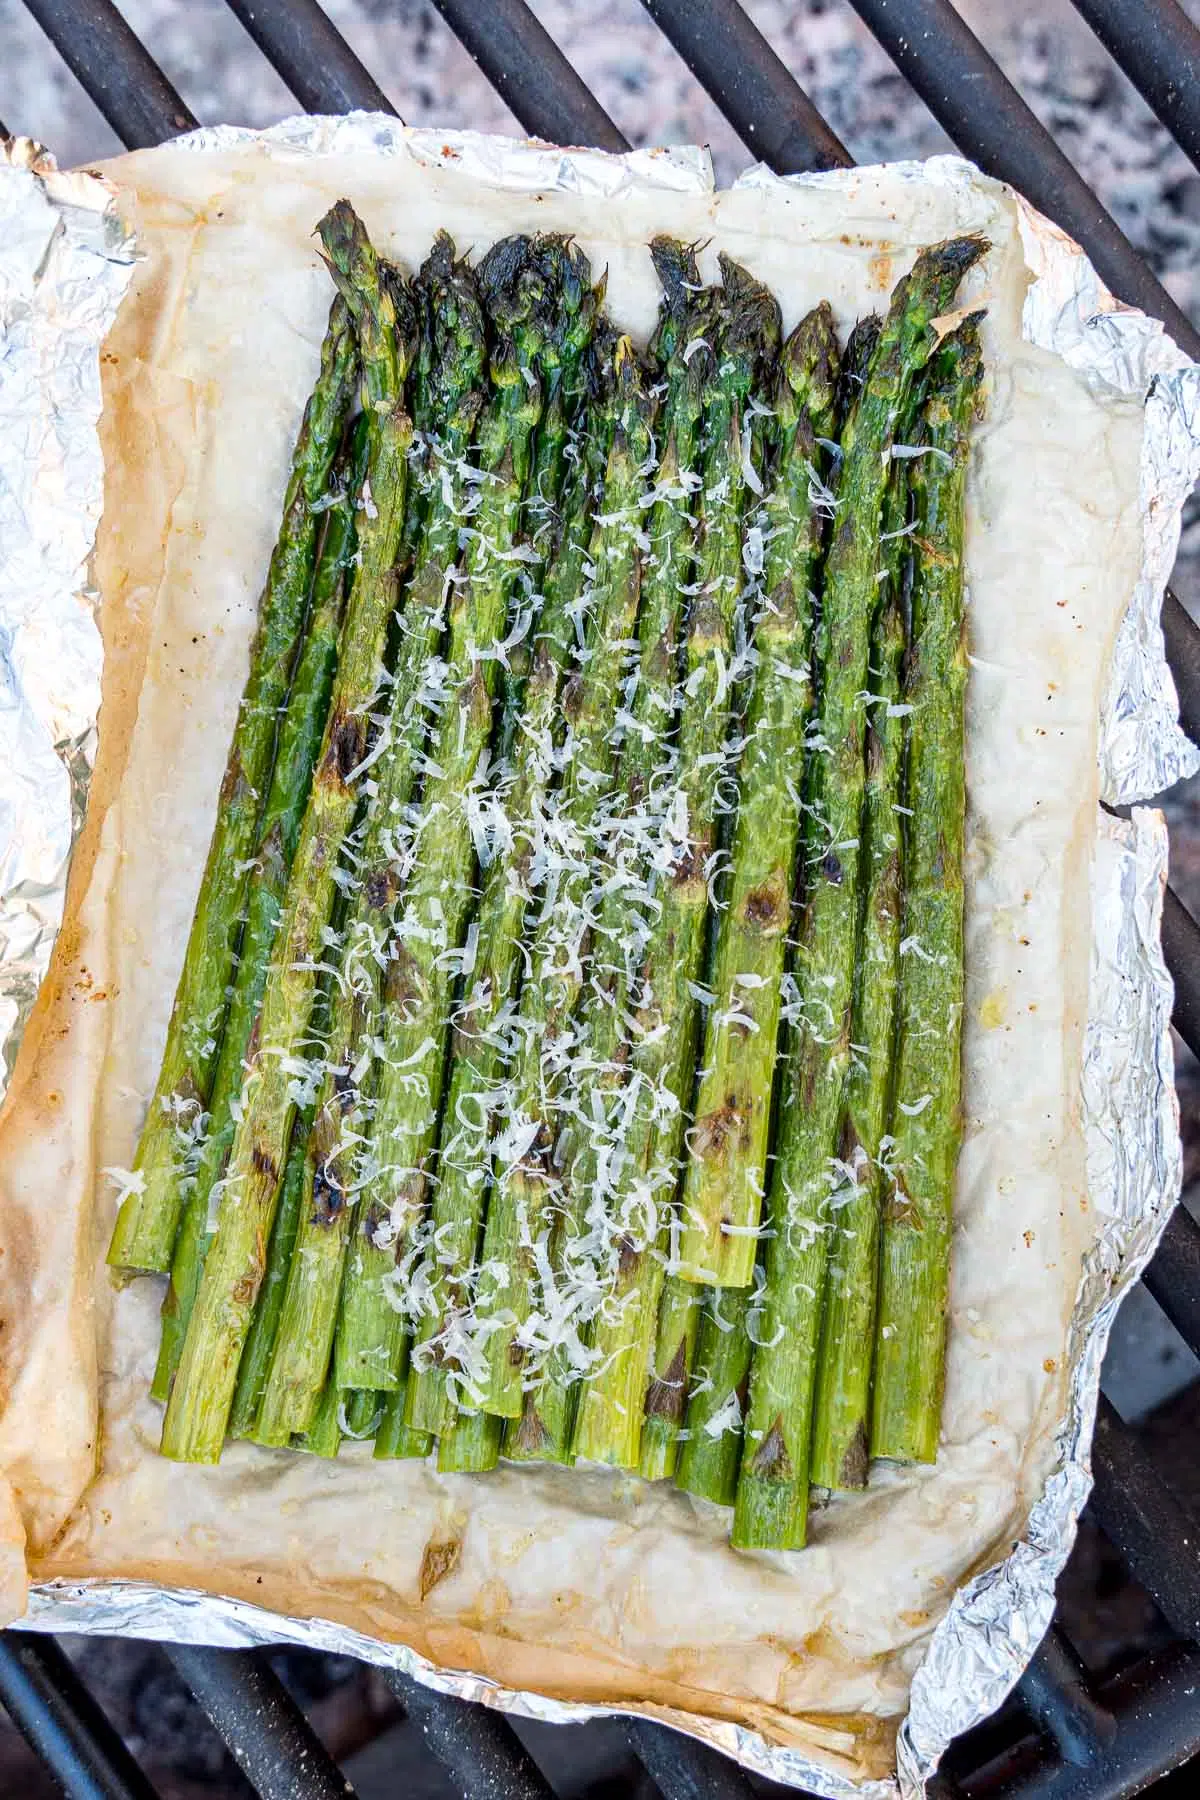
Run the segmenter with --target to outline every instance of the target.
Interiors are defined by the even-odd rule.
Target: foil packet
[[[1023,336],[1102,389],[1145,405],[1141,461],[1141,563],[1113,650],[1099,736],[1099,797],[1134,807],[1129,820],[1099,815],[1090,867],[1093,922],[1082,1060],[1088,1196],[1100,1220],[1067,1328],[1068,1400],[1057,1428],[1056,1461],[1010,1555],[960,1586],[911,1668],[909,1710],[897,1737],[894,1776],[858,1780],[745,1724],[648,1707],[609,1708],[547,1697],[448,1665],[330,1619],[297,1616],[185,1587],[110,1577],[42,1580],[31,1589],[24,1623],[35,1629],[110,1632],[233,1646],[293,1642],[398,1667],[444,1692],[545,1721],[570,1722],[608,1710],[641,1710],[683,1726],[762,1774],[838,1800],[914,1800],[951,1738],[990,1714],[1017,1681],[1053,1616],[1054,1589],[1090,1487],[1089,1450],[1105,1344],[1117,1304],[1146,1264],[1180,1188],[1181,1162],[1169,1034],[1171,988],[1158,941],[1168,843],[1160,814],[1138,804],[1200,767],[1200,757],[1181,733],[1157,616],[1179,535],[1180,508],[1200,469],[1200,376],[1153,322],[1113,302],[1076,246],[1021,202],[1020,230],[1031,279],[1023,301]],[[0,1035],[9,1064],[53,946],[94,749],[101,655],[88,562],[102,500],[99,356],[131,273],[135,248],[108,183],[98,175],[63,175],[27,140],[15,140],[0,175],[5,249],[0,255],[0,578]],[[199,131],[172,148],[199,156],[251,146],[284,164],[313,155],[416,157],[516,193],[566,192],[607,206],[648,190],[702,197],[713,191],[704,151],[639,152],[620,158],[457,133],[410,132],[392,119],[355,114],[342,120],[292,119],[261,135],[227,127]],[[774,206],[807,187],[849,195],[871,171],[788,178],[753,169],[735,186]],[[913,191],[966,191],[979,175],[948,156],[890,171]]]

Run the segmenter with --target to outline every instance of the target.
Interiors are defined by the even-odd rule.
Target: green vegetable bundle
[[[657,330],[644,352],[613,330],[583,253],[555,234],[509,237],[471,268],[442,233],[413,278],[381,261],[345,200],[318,227],[336,290],[316,385],[305,412],[163,1062],[109,1253],[118,1270],[170,1272],[154,1396],[165,1403],[162,1452],[185,1461],[215,1462],[228,1436],[330,1457],[344,1439],[371,1439],[376,1458],[435,1455],[443,1472],[482,1472],[503,1458],[610,1463],[733,1508],[732,1543],[746,1549],[802,1546],[810,1487],[861,1487],[874,1457],[932,1461],[937,1449],[961,1083],[965,478],[982,373],[976,317],[942,328],[984,243],[964,238],[923,251],[881,320],[863,321],[840,351],[830,307],[818,305],[783,340],[776,298],[724,255],[717,285],[703,284],[693,249],[663,238],[650,247],[664,293]]]

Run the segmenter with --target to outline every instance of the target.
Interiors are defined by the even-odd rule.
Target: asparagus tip
[[[787,339],[781,355],[778,380],[781,396],[786,390],[795,396],[797,402],[815,414],[824,415],[832,405],[836,386],[839,358],[836,329],[832,309],[827,301],[822,301],[802,318]]]
[[[567,234],[551,234],[538,234],[533,241],[533,259],[547,283],[560,288],[562,305],[573,314],[578,313],[592,294],[590,260]]]
[[[509,344],[517,351],[518,360],[528,363],[536,360],[548,369],[577,361],[592,334],[596,313],[595,293],[590,284],[590,264],[584,254],[563,234],[517,234],[494,245],[478,266],[477,278],[488,315],[501,339],[499,355],[503,363]]]
[[[923,251],[923,259],[928,259],[931,267],[941,267],[947,276],[952,275],[959,279],[991,249],[990,241],[980,234],[972,234],[958,238],[946,240]]]
[[[650,242],[650,252],[655,270],[664,292],[664,305],[672,311],[678,313],[686,309],[690,296],[700,286],[700,276],[695,245],[685,244],[680,240],[661,233]]]
[[[912,309],[915,296],[920,296],[925,305],[917,310],[931,309],[934,316],[949,306],[963,277],[991,248],[989,241],[980,235],[970,235],[944,241],[927,248],[919,254],[910,273],[897,284],[891,300],[891,315],[897,317]]]
[[[547,334],[546,356],[550,366],[574,366],[591,339],[607,284],[607,270],[596,285],[592,285],[590,260],[569,237],[559,234],[541,234],[534,239],[533,257],[545,286],[545,304],[551,327]]]
[[[661,234],[650,245],[651,256],[663,291],[658,320],[649,348],[649,356],[666,366],[679,354],[688,349],[687,370],[693,392],[702,392],[712,375],[712,357],[701,348],[704,335],[702,320],[712,297],[701,286],[695,246]]]
[[[880,314],[870,314],[856,322],[850,333],[842,358],[836,397],[836,413],[838,421],[844,421],[849,414],[860,392],[880,337],[883,322]]]
[[[324,248],[325,258],[335,276],[347,277],[362,257],[375,258],[364,224],[348,199],[342,198],[334,203],[320,221],[316,229]],[[351,294],[346,294],[347,299],[353,304]]]
[[[746,269],[722,252],[718,258],[726,306],[723,343],[726,354],[752,356],[757,364],[773,358],[779,347],[782,334],[782,321],[779,305],[771,291]]]
[[[465,262],[457,259],[453,240],[441,230],[419,271],[417,286],[422,308],[422,358],[432,392],[433,412],[452,416],[459,412],[464,429],[483,399],[483,377],[486,364],[486,329],[484,311],[476,276]]]
[[[444,282],[449,280],[456,267],[456,249],[454,241],[448,232],[441,228],[436,233],[431,247],[420,269],[420,276],[423,281],[430,282],[437,281]]]

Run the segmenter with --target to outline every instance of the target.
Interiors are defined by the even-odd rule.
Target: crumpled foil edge
[[[0,501],[0,918],[0,1098],[61,923],[69,857],[82,817],[94,757],[102,652],[88,570],[102,501],[103,469],[97,427],[101,406],[99,351],[133,269],[133,244],[116,214],[111,187],[97,175],[64,173],[29,139],[0,140]]]
[[[1181,1158],[1169,1032],[1173,988],[1158,943],[1168,844],[1161,814],[1139,807],[1128,821],[1100,813],[1093,871],[1093,945],[1083,1075],[1089,1192],[1105,1226],[1083,1272],[1067,1348],[1072,1370],[1068,1411],[1059,1432],[1059,1461],[1012,1555],[958,1590],[914,1677],[909,1712],[898,1737],[896,1779],[856,1781],[794,1749],[768,1745],[758,1733],[733,1724],[644,1709],[729,1754],[753,1771],[836,1800],[916,1800],[950,1739],[990,1715],[1019,1678],[1052,1618],[1055,1586],[1091,1485],[1090,1448],[1104,1350],[1117,1306],[1148,1260],[1180,1190]],[[1197,769],[1200,758],[1178,727],[1176,692],[1164,656],[1158,611],[1178,540],[1180,508],[1200,469],[1200,374],[1152,321],[1115,303],[1076,246],[1020,200],[1022,238],[1033,277],[1023,319],[1026,336],[1064,358],[1086,378],[1147,402],[1142,465],[1143,557],[1140,578],[1115,646],[1100,733],[1101,792],[1109,802],[1142,800]],[[571,1704],[501,1687],[484,1677],[434,1666],[403,1646],[385,1644],[329,1621],[287,1618],[232,1599],[140,1582],[99,1580],[35,1585],[24,1624],[34,1629],[113,1632],[235,1647],[291,1642],[400,1669],[442,1692],[527,1717],[562,1723],[628,1710]],[[711,192],[712,170],[705,150],[638,151],[619,158],[462,132],[415,131],[377,114],[334,119],[297,118],[260,133],[229,126],[199,130],[173,146],[194,153],[256,145],[264,155],[301,157],[335,151],[412,156],[435,167],[451,160],[485,183],[528,191],[555,188],[611,202],[636,183],[681,192]],[[85,546],[70,584],[57,586],[51,630],[67,593],[76,608],[92,598],[81,573],[99,512],[98,405],[80,424],[89,454]],[[960,185],[981,177],[956,156],[894,166],[904,179]],[[80,740],[92,725],[85,701],[98,693],[98,661],[77,705]],[[836,185],[858,180],[861,170],[787,179]],[[773,187],[780,179],[759,166],[738,184]],[[118,268],[132,251],[116,234],[107,253]],[[98,392],[98,372],[77,368],[82,390]],[[38,943],[47,958],[61,904]],[[6,449],[0,388],[0,459]],[[0,790],[0,827],[10,799]],[[6,589],[0,580],[0,630]]]

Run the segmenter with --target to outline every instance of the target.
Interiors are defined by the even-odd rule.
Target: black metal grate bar
[[[1102,1685],[1098,1696],[1104,1715],[1113,1720],[1082,1761],[1061,1760],[1044,1745],[1030,1744],[970,1774],[962,1774],[952,1791],[977,1800],[1126,1800],[1189,1760],[1200,1750],[1200,1651],[1190,1647],[1165,1650]]]
[[[395,113],[394,107],[316,0],[227,0],[228,5],[306,111],[316,113],[341,114],[356,110]]]
[[[1178,1206],[1168,1221],[1154,1256],[1141,1278],[1149,1292],[1196,1355],[1200,1358],[1200,1227],[1184,1207]]]
[[[634,1753],[668,1800],[753,1800],[755,1791],[739,1766],[724,1757],[707,1745],[662,1725],[639,1719],[627,1721],[627,1736]],[[783,1794],[785,1790],[772,1786],[765,1792]]]
[[[988,173],[1013,185],[1083,246],[1103,279],[1120,298],[1159,319],[1188,355],[1200,358],[1200,334],[1149,269],[1054,140],[948,0],[850,0],[852,4],[953,141]]]
[[[444,1768],[460,1800],[554,1800],[554,1793],[504,1717],[477,1704],[452,1699],[397,1671],[387,1671],[386,1681],[401,1701],[410,1720],[419,1726],[431,1751]]]
[[[1142,1445],[1102,1394],[1099,1400],[1092,1451],[1093,1486],[1092,1505],[1098,1521],[1172,1628],[1183,1637],[1200,1643],[1200,1537],[1183,1507],[1161,1479]]]
[[[1161,620],[1167,656],[1175,680],[1179,702],[1181,723],[1194,742],[1200,743],[1200,631],[1176,596],[1168,589],[1163,605]]]
[[[110,0],[24,0],[27,7],[122,142],[129,150],[148,147],[195,128],[198,121]]]
[[[1192,1052],[1200,1057],[1200,926],[1169,886],[1165,892],[1162,922],[1162,944],[1164,956],[1173,978],[1175,987],[1172,1023]]]
[[[262,1800],[353,1800],[354,1791],[260,1652],[217,1649],[166,1643],[165,1649],[178,1674],[189,1688]]]
[[[1175,0],[1073,0],[1073,4],[1192,161],[1200,168],[1200,31]]]
[[[643,0],[644,6],[746,144],[778,174],[791,174],[850,166],[854,160],[773,49],[739,5],[722,0]]]
[[[1028,1715],[1051,1735],[1062,1759],[1075,1768],[1085,1768],[1094,1763],[1101,1746],[1112,1742],[1117,1726],[1111,1714],[1094,1699],[1087,1689],[1084,1669],[1061,1631],[1052,1625],[1018,1684],[1017,1696]]]
[[[433,0],[439,12],[528,133],[553,143],[592,146],[617,153],[632,147],[523,0],[490,0],[482,7],[477,0]]]
[[[71,1800],[156,1800],[155,1791],[55,1640],[28,1632],[0,1631],[0,1704]]]

